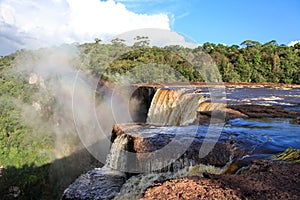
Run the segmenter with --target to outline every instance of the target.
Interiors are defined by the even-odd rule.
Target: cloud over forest
[[[58,45],[62,43],[69,43],[78,42],[80,43],[92,41],[96,38],[100,38],[104,39],[127,31],[143,28],[157,28],[170,30],[170,21],[168,15],[163,13],[150,15],[144,14],[140,14],[129,11],[124,4],[111,0],[106,1],[94,0],[79,1],[77,0],[45,0],[41,1],[31,0],[24,1],[14,0],[2,0],[0,3],[0,55],[4,55],[21,48],[37,48],[52,45]]]

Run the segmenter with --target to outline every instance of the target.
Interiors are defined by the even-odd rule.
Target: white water
[[[197,111],[217,109],[216,106],[208,102],[203,102],[207,99],[200,94],[190,90],[182,89],[158,89],[153,98],[148,114],[147,122],[150,123],[166,125],[173,125],[178,126],[191,124],[197,118]],[[179,159],[174,161],[170,166],[169,164],[170,169],[165,168],[166,172],[155,172],[140,174],[129,178],[122,187],[120,192],[114,199],[137,199],[142,197],[143,191],[156,181],[163,181],[169,179],[179,178],[187,176],[191,176],[195,175],[200,176],[205,172],[216,174],[221,174],[228,168],[229,164],[221,168],[216,167],[209,165],[200,164],[195,166],[192,160]],[[126,152],[128,143],[127,135],[123,134],[116,138],[111,147],[110,153],[107,158],[104,168],[109,171],[109,169],[123,171],[129,166]],[[150,161],[143,164],[149,169],[145,171],[151,171],[152,165],[155,164],[163,164],[163,159],[161,162],[157,161],[153,163]],[[171,127],[161,127],[162,129],[166,128],[167,129]]]
[[[132,200],[137,199],[142,197],[143,193],[149,186],[156,181],[163,181],[171,179],[180,178],[188,176],[199,176],[201,177],[205,172],[213,174],[220,174],[224,173],[227,169],[229,165],[229,164],[221,168],[215,167],[210,165],[206,165],[200,164],[201,165],[192,166],[188,166],[184,168],[177,172],[152,173],[146,174],[142,174],[135,176],[134,176],[127,180],[125,184],[122,187],[120,193],[113,199],[116,200]]]
[[[183,125],[187,125],[191,123],[195,120],[197,115],[197,111],[200,105],[205,99],[202,95],[185,89],[158,89],[154,96],[149,109],[148,114],[147,122],[150,123],[165,125],[173,125],[178,126]]]
[[[172,169],[166,169],[166,172],[157,172],[145,173],[133,176],[126,181],[123,185],[119,193],[115,196],[114,200],[132,200],[137,199],[142,197],[144,191],[153,183],[157,181],[163,181],[171,179],[180,178],[188,176],[202,176],[205,172],[213,174],[221,174],[225,172],[228,168],[231,163],[232,159],[223,167],[217,167],[210,165],[203,165],[205,164],[194,165],[192,161],[180,159],[172,162]],[[119,135],[115,140],[111,148],[111,151],[107,159],[107,164],[103,167],[109,172],[111,169],[116,176],[120,176],[117,171],[109,168],[117,169],[120,168],[123,170],[126,169],[126,164],[127,160],[124,151],[126,151],[126,146],[128,142],[126,135]]]
[[[127,164],[127,160],[126,149],[128,142],[127,136],[124,133],[116,138],[112,144],[110,152],[108,156],[107,157],[105,167],[121,171],[126,171]]]

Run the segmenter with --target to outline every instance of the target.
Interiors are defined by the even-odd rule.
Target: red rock
[[[237,175],[238,174],[232,175],[225,174],[217,175],[209,175],[210,178],[190,177],[176,179],[154,184],[145,191],[144,196],[139,200],[150,200],[154,199],[158,200],[163,199],[247,199],[251,200],[264,199],[300,199],[300,163],[288,163],[269,161],[254,161],[249,171],[245,173]]]

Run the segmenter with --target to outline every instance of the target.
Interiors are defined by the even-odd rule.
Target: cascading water
[[[126,180],[126,175],[123,171],[126,169],[127,163],[126,148],[128,144],[128,140],[126,135],[121,135],[116,138],[111,147],[110,153],[107,157],[106,164],[101,168],[96,168],[90,171],[83,175],[79,178],[71,185],[64,191],[63,199],[104,199],[106,200],[111,199],[117,196],[122,186]]]
[[[206,103],[207,98],[203,97],[201,94],[197,93],[193,90],[189,90],[182,88],[177,88],[167,89],[163,88],[157,90],[152,100],[148,113],[147,123],[151,124],[155,124],[177,126],[184,126],[193,123],[197,116],[197,111],[203,110],[213,110],[211,103]],[[179,160],[174,160],[169,171],[153,172],[150,170],[146,173],[131,177],[122,187],[120,192],[114,199],[136,199],[140,197],[145,189],[151,185],[155,181],[183,177],[185,176],[200,175],[206,172],[217,174],[223,173],[228,167],[231,161],[228,162],[224,167],[220,168],[210,165],[202,165],[204,164],[195,165],[191,164],[192,160],[185,161],[184,159],[177,159]],[[124,170],[126,167],[126,154],[122,153],[126,149],[126,145],[128,145],[128,141],[125,135],[120,135],[115,139],[109,156],[108,155],[106,166],[111,168]],[[179,129],[173,133],[180,132]],[[172,134],[174,130],[170,129],[170,130]],[[161,127],[162,131],[165,128]]]
[[[104,199],[110,199],[114,197],[117,199],[136,199],[141,197],[143,191],[155,181],[181,177],[192,175],[200,175],[204,172],[219,173],[223,172],[227,165],[222,168],[218,168],[210,165],[196,164],[193,158],[187,158],[193,154],[191,153],[186,157],[173,158],[170,153],[171,159],[175,162],[167,163],[171,165],[163,165],[168,159],[168,155],[162,156],[162,160],[152,160],[143,159],[143,152],[136,155],[135,165],[139,167],[145,166],[144,173],[134,176],[127,180],[125,172],[130,172],[128,170],[133,163],[128,154],[132,147],[129,138],[130,133],[127,132],[117,136],[112,143],[109,155],[107,156],[106,163],[102,168],[93,170],[87,173],[89,183],[86,178],[80,179],[74,183],[74,188],[78,187],[76,191],[81,191],[87,188],[96,188],[96,192],[91,189],[89,193],[94,194],[93,198],[98,196]],[[145,149],[149,148],[151,153],[155,148],[151,149],[152,143],[160,149],[169,144],[167,136],[177,144],[188,141],[186,140],[191,137],[194,141],[194,135],[189,136],[187,135],[199,130],[196,126],[185,126],[194,122],[197,116],[197,111],[200,111],[204,105],[205,109],[211,109],[206,102],[207,98],[198,93],[194,90],[181,88],[175,88],[167,89],[163,88],[157,90],[153,98],[149,109],[147,122],[150,124],[171,125],[167,127],[161,126],[155,126],[148,129],[135,129],[134,136],[130,139],[140,137],[139,144],[134,143],[134,145],[143,144],[141,149]],[[161,165],[165,166],[160,170],[152,171],[153,165]],[[72,194],[72,186],[70,186],[71,190],[66,194]],[[203,136],[199,136],[200,141]],[[186,152],[183,150],[182,155]],[[138,152],[135,148],[134,151]]]
[[[200,161],[196,163],[194,158],[189,155],[194,155],[198,156],[198,150],[195,155],[192,150],[190,154],[184,154],[162,170],[153,172],[152,169],[154,164],[146,157],[142,157],[144,152],[153,152],[168,145],[170,141],[176,141],[179,146],[186,143],[186,139],[190,137],[194,137],[193,143],[190,147],[196,149],[200,148],[202,139],[205,137],[214,141],[215,135],[206,136],[207,130],[206,125],[195,126],[197,131],[196,137],[193,134],[193,126],[184,126],[189,124],[194,121],[197,111],[202,112],[208,111],[221,110],[225,108],[225,104],[218,102],[209,102],[207,98],[203,97],[204,93],[200,94],[192,90],[174,87],[170,89],[158,89],[153,98],[148,113],[148,124],[144,124],[137,128],[141,124],[127,125],[132,128],[132,132],[128,129],[124,129],[124,134],[119,135],[115,138],[105,164],[104,168],[91,170],[80,179],[70,186],[66,193],[74,196],[74,199],[89,199],[87,198],[81,198],[80,194],[91,194],[91,199],[113,199],[137,199],[141,197],[144,190],[156,181],[163,181],[167,179],[196,175],[200,176],[205,172],[217,174],[225,172],[230,164],[235,158],[241,166],[250,160],[259,158],[267,158],[277,152],[282,151],[288,147],[299,148],[299,124],[290,124],[290,119],[241,119],[239,118],[230,120],[224,127],[219,141],[230,141],[229,146],[230,153],[225,152],[227,145],[219,145],[219,150],[215,151],[208,158],[207,162]],[[130,178],[121,171],[126,171],[132,162],[128,158],[128,150],[132,150],[132,147],[135,152],[142,152],[141,155],[137,155],[137,164],[146,163],[150,167],[143,172]],[[237,104],[234,99],[240,100],[244,98],[241,94],[249,98],[256,94],[248,91],[250,89],[241,90],[230,90],[229,96],[231,104]],[[280,96],[287,96],[289,102],[293,102],[296,106],[288,109],[298,109],[299,95],[295,97],[292,91],[280,91]],[[222,165],[217,165],[219,159],[224,161]],[[170,125],[172,126],[157,126],[152,124]],[[278,92],[278,90],[266,90],[270,92]],[[261,91],[258,96],[263,96]],[[214,124],[209,128],[214,128]]]
[[[227,165],[223,167],[216,167],[211,165],[207,165],[199,164],[201,165],[191,166],[187,166],[184,168],[174,173],[174,172],[152,173],[144,174],[140,174],[136,176],[134,176],[127,180],[123,186],[122,187],[120,193],[113,199],[116,200],[131,200],[138,199],[142,197],[144,191],[155,182],[157,181],[161,181],[189,176],[202,176],[203,173],[220,174],[224,173],[227,169],[228,167]]]
[[[197,111],[200,105],[205,99],[203,96],[193,91],[181,88],[179,89],[169,89],[161,88],[163,89],[158,89],[153,98],[148,114],[147,123],[151,123],[165,125],[175,125],[173,126],[187,125],[191,123],[195,120],[197,115]]]
[[[128,144],[128,140],[126,135],[121,135],[117,137],[112,144],[110,152],[108,156],[107,157],[105,167],[121,171],[125,171],[127,166],[127,158],[126,151]]]

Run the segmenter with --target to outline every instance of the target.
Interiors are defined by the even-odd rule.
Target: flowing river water
[[[147,123],[156,124],[156,126],[148,126],[143,129],[139,129],[138,137],[151,137],[164,134],[174,136],[180,135],[183,137],[177,137],[178,144],[185,142],[188,137],[195,138],[204,141],[204,138],[210,140],[230,140],[232,149],[237,149],[244,154],[235,157],[235,162],[239,162],[246,166],[251,160],[260,159],[272,159],[271,156],[290,147],[300,149],[300,125],[291,123],[291,118],[269,118],[267,117],[258,119],[244,118],[235,118],[230,120],[225,123],[218,123],[207,125],[195,125],[190,124],[196,119],[196,111],[200,109],[202,104],[210,98],[209,90],[204,88],[198,88],[193,90],[178,88],[176,89],[158,89],[152,100],[148,114]],[[107,190],[103,191],[106,195],[101,195],[106,199],[137,199],[141,197],[145,189],[150,186],[153,182],[192,175],[196,175],[200,176],[205,172],[213,173],[217,174],[224,173],[228,167],[233,161],[234,156],[232,152],[224,166],[218,166],[193,162],[193,159],[188,156],[179,160],[180,166],[176,168],[152,171],[151,168],[144,173],[129,175],[119,171],[126,171],[126,164],[128,161],[124,152],[128,147],[128,138],[124,134],[117,137],[112,145],[110,153],[107,158],[106,165],[100,169],[95,169],[94,173],[99,177],[103,177],[98,185],[104,189],[107,187],[112,191],[107,196]],[[248,88],[244,88],[226,87],[226,103],[229,105],[252,105],[279,106],[287,110],[300,111],[300,88]],[[116,181],[123,182],[113,189],[107,182],[107,177],[114,174]],[[214,135],[214,131],[208,134],[209,129],[219,131],[221,125],[221,132]],[[209,106],[208,110],[213,108]],[[116,170],[108,170],[112,168]]]
[[[300,125],[290,123],[291,119],[287,118],[272,118],[250,119],[237,118],[228,121],[223,128],[223,132],[234,138],[241,148],[246,150],[250,154],[254,154],[260,157],[280,152],[290,146],[294,148],[300,148]],[[195,118],[195,111],[201,106],[203,101],[210,96],[208,89],[201,88],[201,92],[193,93],[188,90],[158,90],[153,99],[152,104],[149,110],[147,123],[163,123],[163,125],[186,125]],[[269,87],[255,88],[234,88],[226,87],[226,96],[227,104],[232,105],[253,105],[278,106],[287,110],[300,111],[300,88],[273,88]]]

